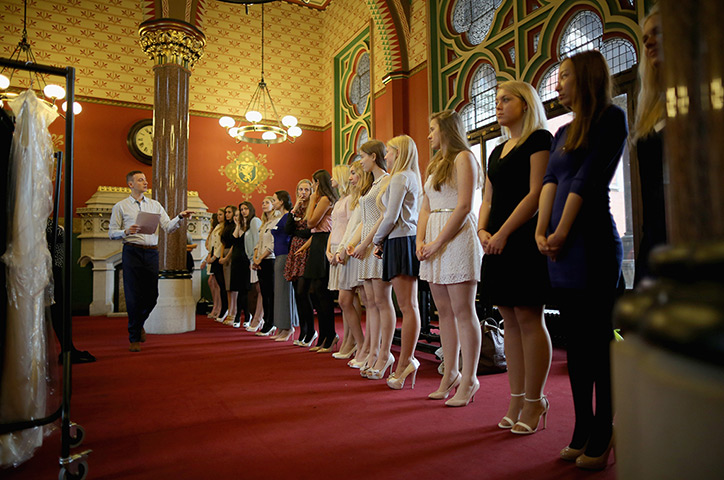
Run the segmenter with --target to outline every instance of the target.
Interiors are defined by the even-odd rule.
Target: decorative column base
[[[612,356],[616,441],[615,450],[617,475],[619,479],[712,478],[724,470],[724,458],[720,453],[720,434],[724,429],[724,409],[721,402],[724,397],[724,369],[696,359],[688,357],[650,343],[637,334],[628,333],[623,342],[613,342]]]
[[[102,260],[95,263],[93,267],[93,300],[89,307],[89,315],[96,316],[107,315],[113,313],[114,309],[113,297],[114,295],[114,284],[115,268],[112,262],[103,262]]]
[[[191,278],[177,278],[173,279],[159,278],[159,296],[157,304],[144,325],[146,332],[150,334],[172,334],[183,333],[195,330],[195,311],[196,303],[193,297]]]

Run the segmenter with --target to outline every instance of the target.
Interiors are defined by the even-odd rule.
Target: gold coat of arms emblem
[[[241,154],[231,150],[227,154],[227,164],[219,168],[220,174],[227,177],[227,191],[237,191],[241,192],[244,200],[249,200],[254,191],[264,194],[267,190],[266,185],[263,183],[274,176],[273,172],[266,167],[267,158],[265,154],[260,154],[256,155],[251,151],[251,147],[247,145],[243,148]]]

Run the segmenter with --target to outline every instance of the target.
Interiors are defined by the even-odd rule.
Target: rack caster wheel
[[[77,473],[72,473],[64,466],[60,468],[58,479],[61,480],[85,480],[87,476],[88,470],[88,466],[87,462],[83,461],[72,466],[76,468]]]
[[[83,427],[72,422],[70,424],[70,448],[76,448],[82,444],[85,436],[85,431]]]

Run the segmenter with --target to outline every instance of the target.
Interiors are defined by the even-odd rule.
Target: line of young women
[[[577,53],[561,62],[557,89],[560,102],[577,115],[553,137],[547,132],[544,110],[535,90],[525,82],[502,82],[497,91],[496,114],[506,138],[490,155],[485,191],[476,226],[472,205],[482,183],[482,170],[469,148],[460,116],[451,110],[432,115],[428,140],[435,153],[426,171],[423,191],[415,141],[403,134],[385,144],[373,139],[360,146],[360,160],[349,167],[336,167],[333,176],[322,170],[297,185],[297,204],[292,208],[287,192],[277,192],[268,203],[285,215],[262,224],[262,237],[286,217],[282,242],[291,242],[284,265],[284,280],[292,284],[301,333],[295,344],[309,347],[317,335],[309,302],[310,295],[319,315],[319,337],[312,351],[329,352],[337,344],[330,290],[339,290],[345,337],[335,358],[343,358],[364,377],[374,380],[386,377],[389,388],[402,389],[410,376],[412,388],[420,364],[413,354],[421,326],[417,305],[417,277],[429,283],[438,312],[445,367],[440,386],[428,396],[453,407],[469,405],[480,387],[476,375],[482,335],[474,304],[479,280],[484,301],[497,305],[505,321],[505,346],[509,369],[510,403],[498,426],[521,435],[536,433],[550,408],[544,390],[551,362],[551,342],[543,322],[543,305],[553,297],[568,335],[568,363],[576,421],[571,443],[561,451],[561,457],[585,469],[605,468],[613,439],[608,343],[612,340],[612,308],[621,284],[622,247],[608,203],[608,186],[616,169],[627,135],[625,114],[612,104],[610,75],[606,61],[598,51]],[[401,352],[396,367],[390,350],[396,319],[391,293],[393,288],[403,315]],[[253,263],[260,266],[276,250],[277,232],[273,249],[261,239]],[[366,305],[366,336],[361,330],[357,291]],[[262,274],[263,299],[278,294],[280,288],[268,289]],[[280,339],[287,340],[294,326],[285,323]],[[265,311],[275,307],[265,300]]]

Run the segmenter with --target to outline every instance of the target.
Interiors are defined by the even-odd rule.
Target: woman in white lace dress
[[[364,289],[366,297],[366,327],[369,340],[370,350],[367,360],[360,373],[364,377],[374,379],[382,379],[387,368],[391,368],[395,358],[390,354],[385,358],[379,358],[381,338],[381,315],[390,314],[385,310],[387,305],[386,296],[390,294],[388,284],[382,280],[383,272],[383,266],[382,259],[373,254],[372,238],[382,218],[382,214],[377,199],[381,189],[383,180],[387,177],[385,156],[386,150],[384,143],[377,140],[370,140],[361,146],[359,151],[363,170],[372,174],[374,180],[369,188],[360,199],[362,222],[359,231],[351,243],[355,244],[360,241],[350,255],[360,259],[359,270],[359,278],[364,281]]]
[[[482,257],[482,250],[476,234],[476,219],[472,211],[473,199],[481,185],[481,169],[468,146],[462,121],[455,111],[445,111],[431,116],[429,140],[432,149],[437,151],[427,168],[425,188],[417,229],[416,252],[420,261],[420,278],[429,282],[439,317],[440,333],[445,361],[445,371],[439,389],[428,396],[433,399],[446,399],[453,388],[458,387],[454,396],[445,403],[449,406],[467,406],[479,388],[476,372],[480,352],[481,332],[474,304]],[[462,353],[462,369],[458,368],[460,350]]]

